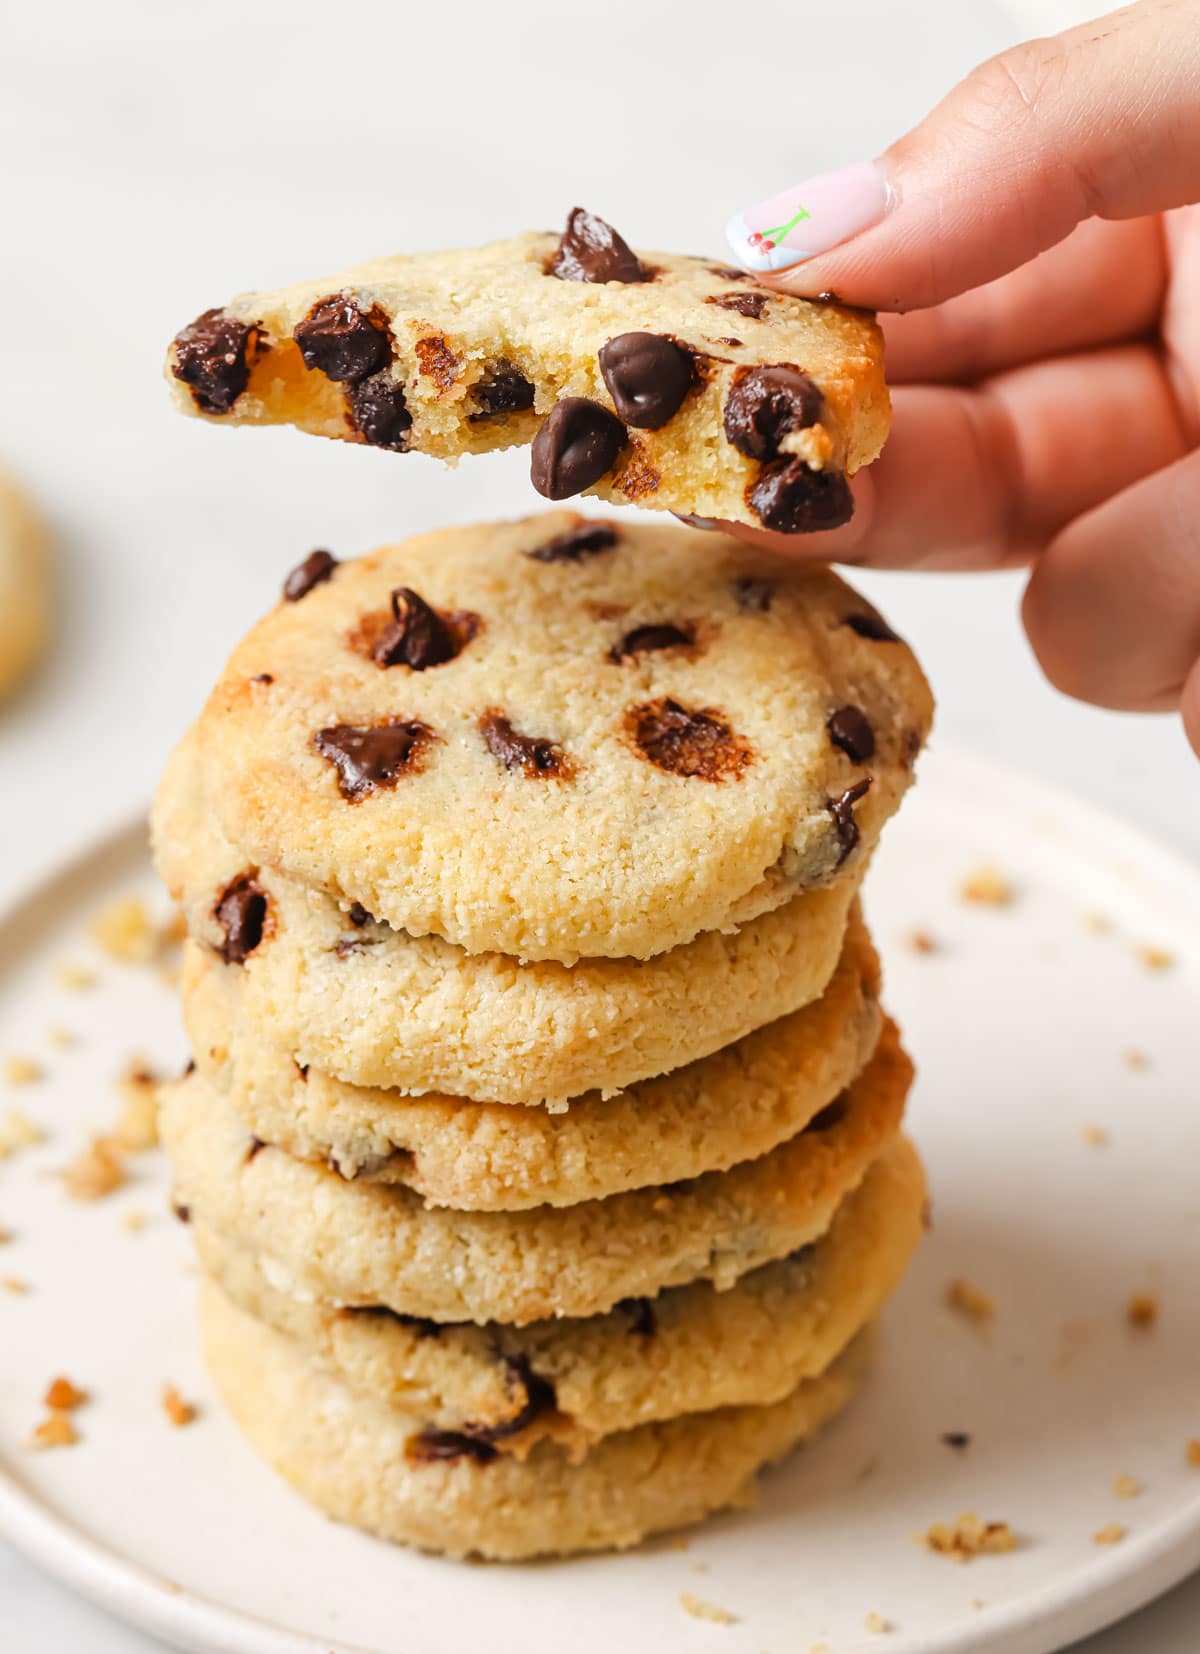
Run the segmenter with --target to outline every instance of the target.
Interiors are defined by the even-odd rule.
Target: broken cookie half
[[[171,343],[167,366],[176,401],[192,414],[236,424],[290,424],[315,434],[454,461],[461,455],[530,443],[532,484],[550,500],[588,492],[610,501],[746,523],[789,534],[829,528],[848,520],[854,504],[846,478],[879,455],[891,417],[878,327],[866,313],[766,291],[747,274],[702,258],[635,252],[603,221],[576,207],[562,235],[532,232],[476,249],[381,258],[333,277],[236,299],[195,319]]]

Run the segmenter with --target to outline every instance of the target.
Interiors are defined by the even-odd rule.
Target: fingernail
[[[815,177],[736,214],[726,225],[726,235],[738,262],[759,275],[788,269],[857,235],[882,219],[890,204],[889,186],[880,167],[874,162],[853,164]]]
[[[678,521],[692,528],[707,530],[719,529],[724,526],[719,520],[707,517],[692,514],[672,513]]]

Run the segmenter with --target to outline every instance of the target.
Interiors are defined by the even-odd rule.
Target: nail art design
[[[726,236],[740,264],[758,274],[785,270],[843,242],[878,222],[890,205],[888,183],[875,163],[859,163],[817,176],[738,213],[726,225]]]

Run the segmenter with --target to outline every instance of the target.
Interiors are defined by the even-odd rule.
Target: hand
[[[885,567],[975,569],[1032,564],[1022,614],[1042,669],[1063,692],[1109,707],[1144,710],[1181,708],[1191,744],[1200,754],[1200,206],[1200,128],[1200,3],[1196,0],[1145,1],[1057,37],[1026,43],[981,66],[879,161],[815,178],[735,218],[728,231],[738,257],[769,286],[808,297],[830,290],[847,302],[897,313],[883,318],[895,405],[894,430],[882,458],[855,482],[856,516],[846,527],[799,541],[734,526],[733,531],[785,553]]]

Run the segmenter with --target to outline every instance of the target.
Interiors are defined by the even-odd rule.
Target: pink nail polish
[[[785,270],[845,241],[880,221],[890,205],[890,188],[879,165],[870,162],[854,164],[817,176],[738,213],[726,225],[726,236],[741,265],[759,274]]]

